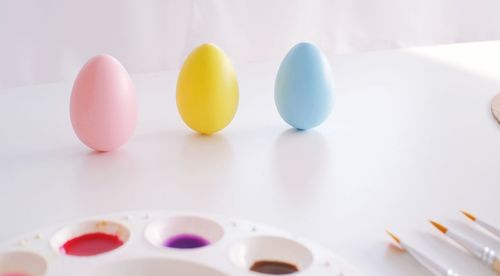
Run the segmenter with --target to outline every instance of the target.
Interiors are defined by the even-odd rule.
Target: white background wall
[[[99,53],[108,53],[118,58],[131,73],[148,72],[178,68],[192,48],[203,42],[214,42],[224,49],[236,64],[271,59],[280,59],[295,42],[306,40],[316,42],[330,57],[334,54],[358,51],[471,41],[500,39],[500,0],[253,0],[79,0],[0,0],[0,88],[73,79],[75,75],[88,58]]]

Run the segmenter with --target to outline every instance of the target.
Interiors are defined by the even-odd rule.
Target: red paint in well
[[[61,248],[64,253],[68,255],[79,256],[92,256],[111,251],[123,245],[123,243],[117,235],[112,235],[104,233],[90,233],[72,239],[67,241]]]

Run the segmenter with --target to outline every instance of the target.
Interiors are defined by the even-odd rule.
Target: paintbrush
[[[465,216],[477,224],[485,229],[498,238],[500,238],[500,229],[497,228],[487,223],[482,220],[478,219],[473,215],[465,211],[461,211]]]
[[[474,241],[459,234],[434,221],[430,220],[431,225],[432,224],[441,232],[459,244],[467,250],[473,255],[485,263],[492,267],[495,272],[500,272],[500,261],[499,257],[494,250],[486,246],[482,246]]]
[[[429,271],[435,275],[444,276],[459,276],[453,270],[445,268],[423,254],[419,251],[407,244],[402,242],[399,238],[389,231],[386,231],[389,236],[400,246],[400,248],[407,252],[420,264]]]

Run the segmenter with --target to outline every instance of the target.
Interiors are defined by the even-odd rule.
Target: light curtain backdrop
[[[318,44],[331,59],[336,54],[359,51],[472,41],[500,39],[500,0],[258,0],[59,0],[0,0],[0,88],[60,81],[72,81],[78,71],[87,59],[99,53],[108,53],[119,59],[130,73],[151,72],[179,68],[184,58],[196,45],[206,42],[216,43],[225,50],[235,64],[281,58],[292,45],[300,41],[312,41]]]

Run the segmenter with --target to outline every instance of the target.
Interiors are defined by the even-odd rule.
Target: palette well
[[[160,211],[142,211],[117,214],[84,219],[50,227],[18,237],[0,244],[0,276],[132,276],[194,275],[207,276],[238,275],[324,275],[353,276],[361,274],[354,268],[327,250],[303,239],[263,225],[245,221],[210,215]]]

